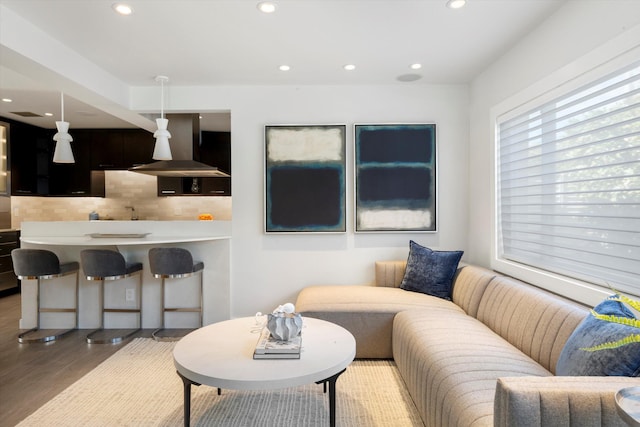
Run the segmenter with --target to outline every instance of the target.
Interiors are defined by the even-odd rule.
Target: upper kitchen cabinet
[[[52,161],[55,144],[53,140],[56,129],[45,129],[6,119],[10,125],[10,132],[8,140],[9,149],[10,184],[12,196],[91,196],[104,197],[105,193],[104,184],[104,172],[91,170],[90,159],[92,135],[90,130],[71,129],[70,133],[73,138],[71,145],[75,160],[73,164],[56,164]]]
[[[132,129],[122,131],[123,149],[123,157],[124,169],[126,169],[148,163],[153,162],[152,156],[154,151],[155,141],[153,134],[144,130]]]
[[[81,129],[73,130],[72,137],[73,137],[72,150],[74,155],[75,163],[63,164],[51,163],[49,177],[49,191],[48,195],[61,196],[90,196],[105,197],[104,180],[104,172],[94,173],[91,169],[91,155],[92,131]],[[52,158],[55,147],[53,140],[50,145],[50,154]]]
[[[200,160],[203,163],[214,166],[223,171],[231,174],[231,132],[201,131],[201,141],[199,150]]]
[[[0,196],[5,195],[10,195],[9,171],[9,167],[8,163],[9,159],[8,150],[9,146],[8,142],[10,130],[10,124],[6,122],[0,121]]]
[[[49,184],[48,180],[50,160],[49,141],[53,134],[51,131],[24,124],[19,122],[7,120],[10,124],[9,145],[9,160],[11,195],[47,195],[49,191]]]
[[[91,155],[91,168],[95,170],[126,170],[131,167],[151,162],[155,141],[152,134],[144,130],[134,129],[105,129],[101,130],[92,130]]]

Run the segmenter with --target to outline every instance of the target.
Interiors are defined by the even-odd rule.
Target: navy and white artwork
[[[436,124],[391,124],[373,125],[355,125],[355,232],[390,232],[407,231],[436,232]]]
[[[323,125],[313,126],[291,125],[270,125],[265,127],[265,156],[266,162],[265,175],[265,232],[346,232],[345,171],[346,162],[345,149],[346,125]]]

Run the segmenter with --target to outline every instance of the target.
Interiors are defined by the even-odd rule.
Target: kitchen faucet
[[[126,209],[131,209],[131,220],[138,220],[138,216],[135,210],[135,207],[133,206],[125,206]]]

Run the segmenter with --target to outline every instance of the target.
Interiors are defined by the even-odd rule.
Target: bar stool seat
[[[14,249],[11,253],[14,271],[16,275],[20,280],[31,279],[37,280],[36,298],[37,312],[37,326],[29,330],[18,335],[18,342],[22,343],[43,342],[51,342],[78,328],[78,298],[79,262],[70,262],[60,263],[59,259],[55,253],[49,250],[35,249]],[[70,308],[41,308],[41,292],[42,280],[51,279],[76,273],[75,292],[75,300],[74,307]],[[74,327],[52,335],[47,335],[43,337],[27,337],[40,329],[40,314],[45,312],[60,313],[67,312],[71,312],[75,313],[75,322]]]
[[[89,343],[94,343],[98,344],[107,343],[118,343],[131,336],[141,329],[142,321],[142,301],[141,285],[142,277],[141,273],[143,268],[142,263],[128,263],[120,253],[112,250],[98,249],[88,249],[81,251],[82,266],[87,280],[93,280],[100,281],[99,299],[99,303],[101,311],[101,320],[100,327],[87,335],[86,340]],[[138,274],[137,292],[138,298],[138,303],[136,308],[129,309],[113,308],[105,308],[104,300],[105,298],[105,281],[113,281],[127,278]],[[130,330],[125,334],[107,338],[97,338],[94,336],[104,330],[105,313],[137,313],[138,320],[138,324],[137,328]]]
[[[180,337],[159,336],[165,329],[165,314],[168,312],[200,312],[199,326],[202,326],[203,298],[202,294],[203,284],[203,276],[204,262],[194,262],[192,255],[188,249],[172,247],[167,248],[153,248],[149,250],[149,256],[150,270],[154,277],[161,279],[161,305],[162,309],[161,318],[161,326],[152,333],[152,337],[158,341],[172,341]],[[178,308],[176,307],[167,307],[165,301],[166,279],[174,279],[190,277],[196,274],[200,274],[199,307]]]

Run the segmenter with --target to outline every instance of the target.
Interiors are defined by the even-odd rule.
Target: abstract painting
[[[266,125],[265,132],[265,231],[278,233],[295,232],[346,232],[346,209],[345,180],[346,158],[345,153],[346,125]]]
[[[355,126],[355,232],[436,232],[436,124],[363,124]]]

